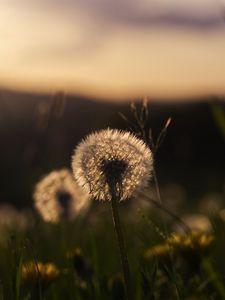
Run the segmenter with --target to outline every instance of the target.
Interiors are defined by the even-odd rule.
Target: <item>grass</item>
[[[85,215],[78,217],[72,222],[61,222],[57,224],[46,223],[33,212],[29,226],[22,230],[15,228],[1,229],[0,258],[0,300],[75,300],[121,300],[126,299],[125,285],[121,271],[120,259],[111,216],[110,202],[101,203],[96,201]],[[209,216],[212,227],[210,232],[195,233],[188,231],[176,240],[173,234],[175,221],[179,223],[180,210],[170,212],[162,201],[155,171],[154,176],[158,201],[154,207],[150,199],[146,200],[143,207],[143,195],[129,201],[120,203],[119,210],[130,266],[132,294],[134,300],[152,300],[165,299],[188,300],[225,299],[225,223],[217,213]],[[168,119],[155,142],[153,141],[151,129],[147,127],[149,112],[145,101],[139,111],[133,103],[131,107],[136,123],[133,129],[150,145],[155,155],[167,132],[171,119]],[[222,122],[221,113],[214,109],[214,116]],[[129,124],[133,126],[126,117],[122,116]],[[191,211],[196,211],[197,207],[193,207]],[[186,226],[180,222],[180,227]],[[27,267],[31,261],[31,267]]]
[[[34,299],[34,290],[38,299],[124,299],[124,285],[121,275],[121,267],[113,230],[109,205],[100,205],[94,205],[87,215],[71,223],[62,223],[55,225],[45,223],[36,216],[34,224],[25,231],[9,236],[7,244],[1,245],[0,252],[1,287],[0,292],[1,299]],[[172,256],[167,260],[159,255],[146,260],[143,255],[146,250],[156,245],[166,243],[159,214],[151,208],[148,212],[137,213],[127,217],[131,211],[130,205],[122,204],[121,213],[131,268],[131,277],[134,299],[225,299],[224,277],[225,269],[225,261],[224,257],[225,243],[221,243],[224,239],[225,224],[218,217],[211,218],[215,228],[213,234],[215,240],[206,253],[200,253],[194,248],[191,256],[180,257]],[[36,280],[26,285],[21,274],[22,265],[29,261],[52,262],[59,270],[59,275],[43,288],[41,294],[36,292]],[[75,249],[80,249],[76,255],[73,253]],[[167,227],[170,233],[170,222]]]

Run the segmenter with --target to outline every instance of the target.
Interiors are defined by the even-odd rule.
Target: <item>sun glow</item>
[[[0,59],[0,87],[22,90],[43,91],[65,90],[69,92],[98,97],[123,98],[151,95],[161,97],[174,97],[213,94],[225,94],[225,61],[224,57],[225,49],[225,26],[221,26],[207,30],[180,27],[152,26],[124,26],[112,24],[103,29],[103,21],[89,19],[81,10],[75,13],[74,18],[68,18],[68,12],[58,10],[48,11],[29,9],[20,8],[12,5],[15,1],[1,1],[0,6],[0,30],[1,36]]]

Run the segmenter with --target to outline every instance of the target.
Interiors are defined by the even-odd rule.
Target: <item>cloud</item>
[[[82,10],[89,12],[97,19],[104,20],[105,23],[110,22],[108,23],[132,26],[149,26],[158,25],[185,26],[207,28],[224,25],[224,21],[221,17],[220,7],[214,2],[210,0],[201,0],[195,1],[191,0],[187,1],[172,0],[168,1],[156,0],[149,1],[149,0],[136,1],[128,0],[113,1],[97,0],[91,1],[82,1]]]
[[[224,21],[220,10],[213,0],[138,0],[38,0],[0,0],[0,31],[1,35],[0,62],[1,69],[0,78],[0,84],[10,86],[22,88],[26,87],[45,90],[64,89],[75,92],[87,91],[91,94],[100,95],[108,94],[117,96],[122,95],[161,94],[196,93],[203,90],[207,93],[224,89],[225,67],[224,53],[225,49],[224,34],[225,30]]]
[[[50,17],[56,13],[59,15],[59,21],[66,16],[71,20],[71,26],[78,16],[86,20],[90,24],[97,26],[130,26],[154,26],[158,25],[185,26],[205,28],[210,28],[224,25],[224,20],[222,16],[225,3],[221,0],[216,1],[212,0],[182,0],[184,1],[176,0],[140,0],[138,1],[132,0],[62,0],[19,0],[2,0],[12,6],[16,6],[18,10],[27,10],[27,12],[39,10],[42,14],[46,13]]]

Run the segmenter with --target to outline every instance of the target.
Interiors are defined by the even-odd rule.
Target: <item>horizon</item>
[[[117,103],[125,104],[134,102],[141,103],[145,99],[150,103],[155,104],[159,103],[161,105],[169,105],[199,103],[207,103],[215,101],[218,101],[225,104],[225,95],[209,95],[203,94],[181,97],[169,97],[145,96],[119,97],[119,98],[107,96],[102,95],[102,96],[91,95],[86,93],[70,93],[62,90],[42,91],[38,91],[27,89],[14,89],[2,88],[0,85],[0,98],[6,96],[7,98],[11,98],[15,100],[22,97],[37,97],[49,99],[61,99],[60,101],[64,99],[67,101],[74,100],[78,100],[90,102],[95,103],[102,103],[104,102],[114,104],[112,103],[119,104]]]

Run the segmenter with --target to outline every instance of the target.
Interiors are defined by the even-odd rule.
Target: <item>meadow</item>
[[[51,185],[50,191],[47,183],[35,190],[30,196],[33,208],[16,210],[8,204],[2,205],[1,209],[0,232],[0,300],[44,299],[48,300],[75,299],[101,300],[114,299],[122,300],[167,299],[192,300],[197,299],[225,299],[225,212],[224,193],[213,195],[203,191],[204,197],[197,203],[187,198],[183,187],[179,184],[161,185],[155,165],[161,163],[155,158],[159,148],[164,147],[164,139],[170,139],[169,130],[173,118],[165,119],[156,139],[149,126],[149,114],[147,102],[145,100],[141,106],[131,105],[131,111],[134,118],[132,122],[124,113],[120,115],[127,125],[127,130],[134,133],[137,138],[143,140],[150,149],[153,160],[151,175],[146,186],[131,195],[127,199],[123,199],[123,178],[124,174],[121,166],[104,166],[105,183],[113,182],[113,186],[100,195],[94,194],[95,199],[89,199],[87,204],[71,213],[65,200],[65,195],[57,194],[61,190],[60,181]],[[120,221],[119,227],[125,242],[125,253],[128,258],[130,272],[129,277],[130,295],[127,291],[126,272],[121,265],[121,244],[117,240],[118,236],[115,232],[116,223],[112,203],[113,193],[120,198],[115,201],[118,210]],[[224,134],[224,112],[215,105],[212,111],[219,130]],[[58,206],[48,206],[48,193],[55,199],[60,200],[60,212]],[[70,181],[66,186],[76,203],[81,203],[81,197],[74,196]],[[101,199],[107,192],[111,195],[108,200]],[[118,152],[123,157],[128,158],[128,154]],[[114,183],[114,173],[120,178]],[[98,181],[90,192],[97,188]],[[54,171],[56,176],[62,169]],[[66,168],[67,172],[72,172],[72,168]],[[38,180],[41,182],[47,173]],[[146,176],[145,171],[142,176]]]

